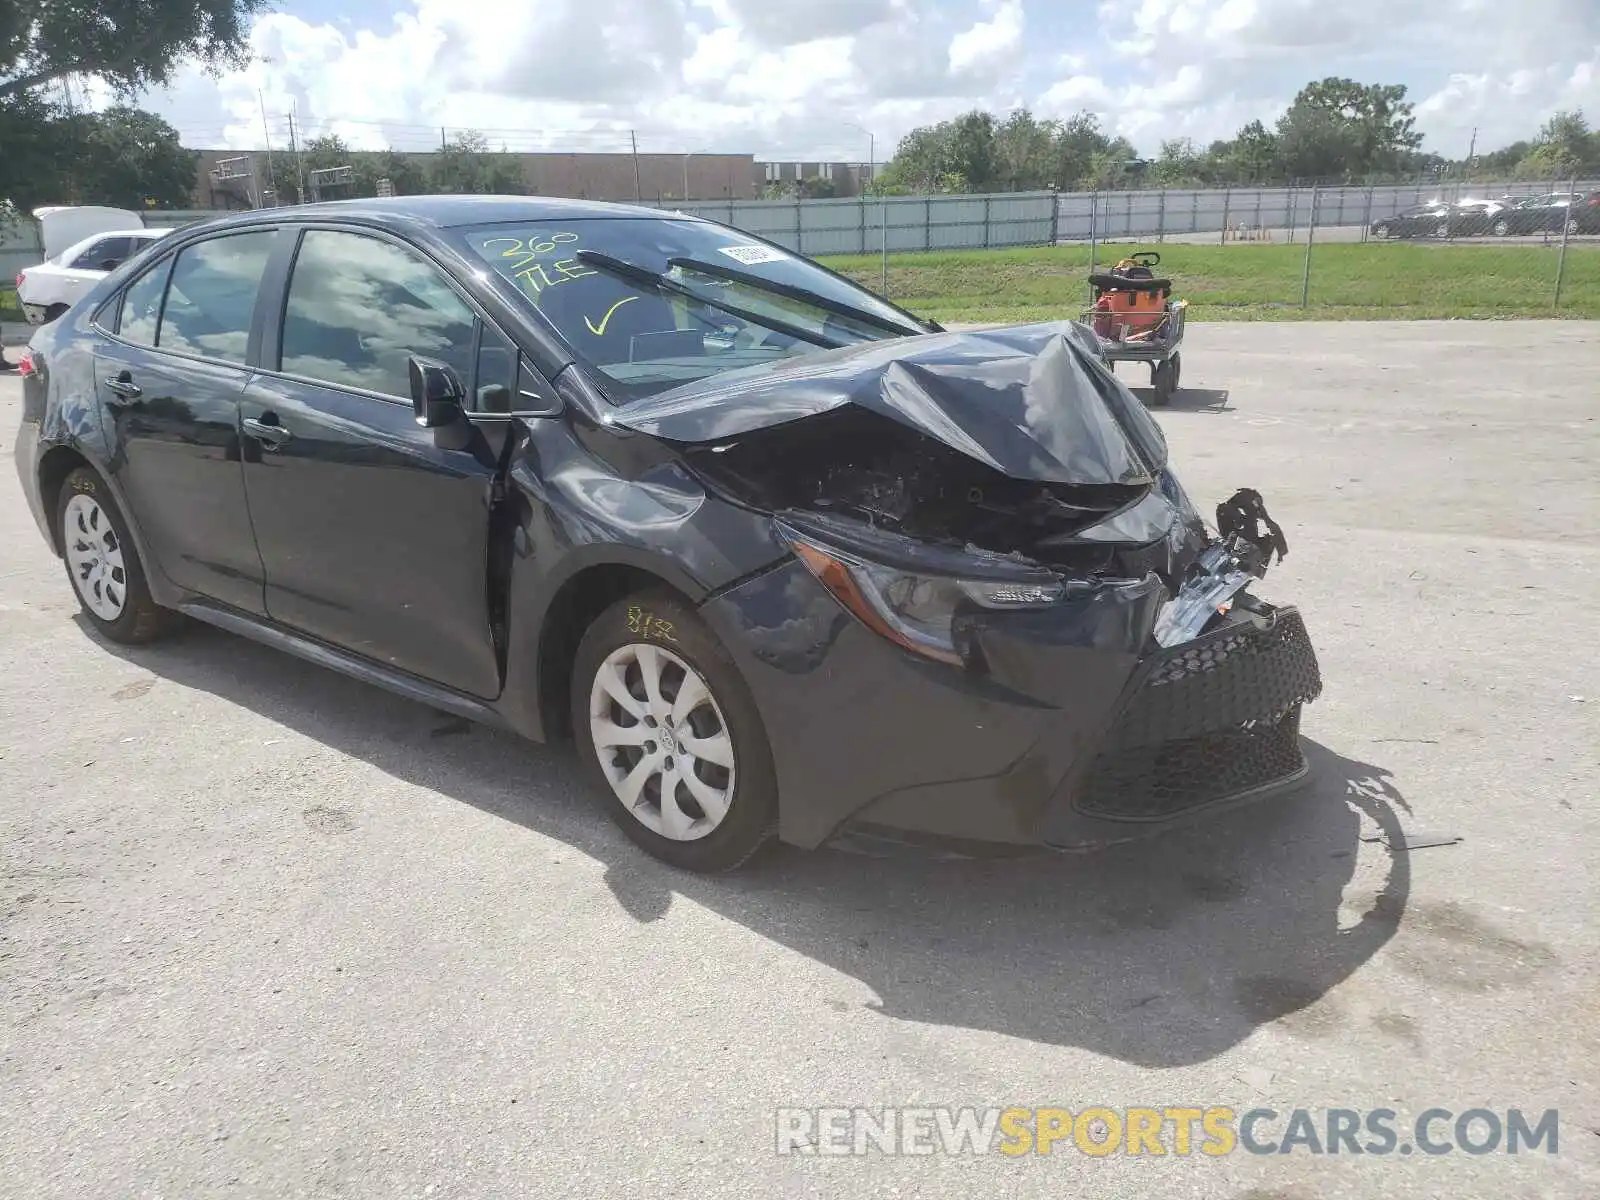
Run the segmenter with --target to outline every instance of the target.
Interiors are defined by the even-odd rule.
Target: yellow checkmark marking
[[[598,327],[586,316],[585,323],[590,332],[596,336],[603,336],[610,320],[620,307],[639,298],[636,296],[631,296],[620,300],[609,308],[600,321]]]

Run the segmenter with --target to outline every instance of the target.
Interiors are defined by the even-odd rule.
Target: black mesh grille
[[[1159,653],[1149,662],[1135,693],[1077,791],[1074,804],[1081,812],[1122,819],[1155,819],[1294,776],[1305,764],[1297,742],[1300,707],[1320,695],[1322,683],[1315,653],[1298,611],[1278,610],[1266,629],[1248,620]]]
[[[1298,743],[1299,707],[1275,721],[1255,723],[1160,744],[1101,754],[1077,796],[1077,808],[1089,814],[1127,820],[1154,819],[1173,815],[1196,806],[1259,788],[1295,775],[1306,765]]]

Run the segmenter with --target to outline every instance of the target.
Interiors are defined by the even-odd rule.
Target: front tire
[[[1389,225],[1381,223],[1374,228],[1373,232],[1375,237],[1380,240],[1386,240],[1390,237],[1391,231]]]
[[[177,614],[154,603],[143,568],[125,521],[102,478],[92,470],[81,466],[67,475],[58,497],[56,520],[67,575],[86,617],[105,638],[123,644],[143,644],[159,638],[176,624]]]
[[[680,868],[700,872],[724,872],[743,865],[775,837],[777,818],[777,785],[765,729],[749,689],[724,647],[697,614],[672,593],[651,591],[624,598],[603,612],[586,631],[577,650],[571,697],[573,726],[580,754],[594,778],[603,807],[629,838],[655,857]]]

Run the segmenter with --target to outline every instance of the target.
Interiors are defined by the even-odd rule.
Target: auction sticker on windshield
[[[786,260],[787,255],[775,248],[757,245],[736,245],[719,248],[722,253],[746,265],[753,265]]]

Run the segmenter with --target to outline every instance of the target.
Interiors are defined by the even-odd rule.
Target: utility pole
[[[258,97],[263,125],[264,140],[266,148],[266,161],[270,187],[273,193],[275,202],[279,199],[271,155],[272,151],[269,126],[262,91],[258,88]]]
[[[1474,164],[1476,139],[1478,130],[1475,126],[1472,131],[1466,165],[1464,182],[1469,182]]]
[[[632,150],[633,166],[635,185],[636,201],[642,200],[642,192],[636,132],[630,129],[630,139]]]
[[[289,116],[291,149],[295,160],[297,179],[297,195],[298,203],[302,204],[306,203],[304,163],[301,153],[296,118],[297,104],[291,106],[291,112]]]
[[[879,198],[880,242],[880,293],[887,298],[887,212],[886,195],[880,187],[878,192]],[[845,125],[867,135],[869,140],[869,153],[868,178],[876,187],[877,183],[877,167],[875,143],[875,134],[865,127],[853,122],[844,122]],[[859,201],[865,206],[866,200],[863,188]]]

